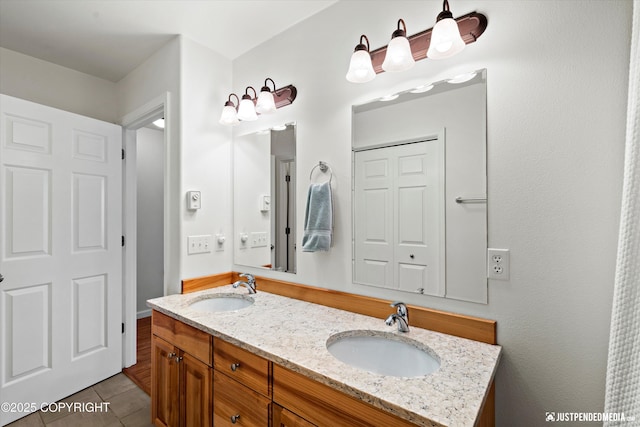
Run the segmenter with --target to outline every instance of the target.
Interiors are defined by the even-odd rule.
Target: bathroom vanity
[[[152,420],[156,426],[202,425],[229,426],[233,425],[286,427],[327,426],[455,426],[492,425],[492,410],[485,411],[501,349],[497,346],[419,328],[410,324],[410,332],[402,333],[380,319],[262,291],[259,284],[257,294],[247,295],[247,289],[224,286],[187,294],[173,295],[147,301],[153,310],[152,329]],[[438,363],[437,369],[428,375],[404,376],[377,374],[343,362],[330,353],[327,346],[338,339],[353,335],[380,337],[422,349]],[[242,300],[241,308],[225,311],[224,306],[238,307],[234,300]],[[391,358],[387,362],[410,364]],[[216,304],[222,299],[231,304]]]

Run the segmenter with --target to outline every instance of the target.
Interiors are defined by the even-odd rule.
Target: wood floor
[[[128,368],[123,368],[123,373],[129,378],[146,393],[150,396],[151,386],[151,316],[137,320],[137,363]]]

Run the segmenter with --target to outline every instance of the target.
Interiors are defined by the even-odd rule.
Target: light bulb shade
[[[431,59],[443,59],[451,57],[463,50],[466,45],[460,34],[457,22],[452,17],[438,20],[432,31],[430,45],[427,52],[427,57]]]
[[[237,116],[236,110],[233,104],[228,103],[224,107],[220,118],[219,123],[224,125],[231,126],[235,125],[239,123]]]
[[[384,60],[382,64],[382,70],[389,72],[398,72],[411,69],[415,65],[415,61],[413,57],[408,39],[402,35],[391,39],[390,43],[388,44]]]
[[[271,114],[276,111],[276,107],[273,94],[267,87],[263,87],[258,97],[255,108],[255,111],[260,114]]]
[[[237,116],[239,120],[246,121],[254,121],[258,119],[256,112],[254,104],[251,98],[245,95],[240,102]]]
[[[355,50],[352,56],[346,78],[349,82],[358,83],[363,83],[371,81],[375,78],[376,74],[373,68],[370,53],[366,50]]]

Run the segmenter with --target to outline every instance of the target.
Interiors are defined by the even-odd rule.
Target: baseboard
[[[151,316],[152,311],[151,309],[147,309],[147,310],[138,311],[136,314],[136,318],[139,319],[149,317]]]

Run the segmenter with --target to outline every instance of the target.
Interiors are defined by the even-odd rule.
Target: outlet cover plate
[[[510,274],[510,253],[508,249],[500,249],[488,248],[487,253],[487,276],[489,279],[500,280],[504,281],[509,280]]]

